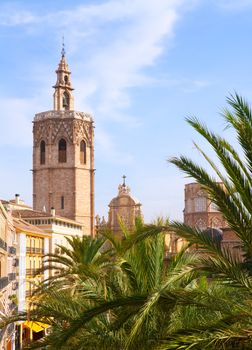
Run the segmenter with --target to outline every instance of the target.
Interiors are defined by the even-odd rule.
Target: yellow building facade
[[[23,311],[29,308],[29,304],[32,293],[40,282],[48,278],[48,271],[39,272],[43,265],[43,255],[49,253],[49,246],[50,234],[35,226],[28,223],[20,218],[13,218],[14,225],[16,230],[19,250],[18,252],[19,260],[18,279],[19,283],[18,298],[18,310]],[[20,324],[18,331],[18,346],[22,346],[27,341],[36,337],[36,333],[39,332],[32,327],[32,323],[26,322]]]

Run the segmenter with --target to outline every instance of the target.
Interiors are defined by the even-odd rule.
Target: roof
[[[24,210],[22,209],[32,210],[32,209],[29,205],[25,204],[23,200],[20,199],[18,203],[17,203],[15,199],[8,200],[2,199],[0,199],[0,201],[1,201],[3,205],[10,205],[10,206],[13,210],[14,208],[17,209]]]
[[[125,207],[132,206],[141,206],[141,204],[138,199],[134,198],[131,194],[131,192],[130,187],[125,185],[125,181],[123,184],[119,184],[118,189],[118,195],[111,200],[109,204],[109,207],[120,207],[127,206]]]
[[[25,209],[22,209],[18,210],[14,210],[13,209],[12,214],[14,217],[31,218],[51,217],[51,214],[40,211],[29,210]]]
[[[13,210],[12,213],[14,217],[28,219],[38,219],[45,218],[49,219],[58,220],[62,222],[65,222],[73,224],[79,226],[83,226],[82,224],[74,220],[67,218],[55,215],[56,216],[51,215],[51,213],[47,213],[42,211],[30,210],[25,210],[19,209],[21,210]]]
[[[48,232],[47,234],[45,231],[34,225],[30,224],[24,220],[20,218],[13,218],[13,222],[16,229],[19,231],[27,233],[34,234],[44,235],[48,236]]]

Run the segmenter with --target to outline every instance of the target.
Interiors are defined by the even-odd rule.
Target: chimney
[[[20,195],[19,194],[15,194],[15,202],[16,204],[20,204]]]
[[[51,207],[51,215],[54,216],[55,216],[56,212],[55,214],[55,208],[53,207]]]

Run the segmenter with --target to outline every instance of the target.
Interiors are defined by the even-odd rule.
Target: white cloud
[[[14,98],[5,98],[0,100],[1,110],[1,114],[4,118],[1,118],[1,144],[5,145],[28,146],[32,146],[32,126],[31,122],[32,116],[30,115],[31,111],[35,112],[38,105],[35,100],[28,99]]]
[[[31,12],[27,11],[15,11],[11,14],[10,12],[10,8],[8,8],[9,11],[5,11],[2,7],[0,14],[0,25],[3,26],[16,26],[37,23],[38,19],[38,17],[33,15]]]
[[[27,28],[31,27],[33,35],[39,27],[39,34],[44,33],[49,41],[54,39],[48,38],[48,30],[53,34],[65,32],[68,53],[75,61],[71,67],[74,71],[75,102],[78,109],[92,111],[97,121],[116,122],[123,123],[125,127],[135,127],[141,124],[137,118],[127,115],[127,110],[131,105],[130,88],[151,84],[151,79],[147,76],[146,68],[156,64],[157,59],[169,46],[174,34],[174,26],[183,12],[185,5],[194,4],[195,0],[186,1],[180,0],[120,0],[122,1],[112,0],[97,4],[76,6],[68,10],[37,14],[26,10],[15,9],[13,5],[8,9],[7,5],[0,16],[0,26],[23,26]],[[22,121],[23,132],[27,135],[28,129],[25,114],[31,115],[36,104],[32,98],[29,102],[26,98],[23,102],[19,100],[19,106],[16,113],[12,118]],[[105,130],[99,133],[96,129],[96,138],[102,148],[112,151],[113,143],[108,132],[105,136]],[[131,161],[133,155],[127,154],[120,157],[119,150],[109,159],[117,162],[122,160]],[[40,82],[45,83],[44,77]],[[40,97],[40,106],[42,101]],[[45,89],[44,85],[41,89]]]

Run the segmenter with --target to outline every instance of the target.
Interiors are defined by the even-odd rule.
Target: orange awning
[[[48,325],[40,322],[30,321],[25,321],[23,325],[29,328],[33,331],[35,332],[39,332],[51,326]]]

